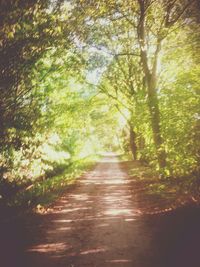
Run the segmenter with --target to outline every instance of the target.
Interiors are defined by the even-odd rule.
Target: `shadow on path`
[[[49,214],[31,216],[21,221],[1,224],[0,248],[1,256],[0,266],[5,267],[94,267],[119,267],[200,267],[200,262],[200,216],[199,209],[192,207],[182,208],[169,213],[153,215],[143,215],[137,206],[131,178],[127,174],[128,169],[132,163],[123,162],[119,163],[115,157],[107,157],[97,165],[95,169],[84,175],[77,186],[57,201]]]

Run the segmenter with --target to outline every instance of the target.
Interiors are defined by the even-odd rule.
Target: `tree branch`
[[[170,12],[172,8],[176,1],[176,0],[171,4],[169,11],[168,10],[168,14],[167,19],[165,25],[166,27],[170,27],[176,23],[185,12],[189,6],[190,6],[196,1],[194,0],[189,0],[189,2],[184,6],[182,10],[176,17],[176,18],[170,21],[169,22],[169,18]]]

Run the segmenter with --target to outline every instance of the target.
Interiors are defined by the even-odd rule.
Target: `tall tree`
[[[73,14],[78,17],[78,21],[83,26],[78,29],[77,34],[78,38],[90,47],[93,46],[97,49],[101,50],[113,56],[127,56],[127,52],[124,44],[128,43],[126,38],[124,39],[125,35],[129,34],[132,41],[130,45],[131,50],[128,54],[135,58],[139,58],[142,69],[144,81],[146,87],[151,124],[153,136],[159,167],[162,168],[166,166],[166,154],[161,129],[160,110],[158,96],[158,70],[159,60],[162,49],[162,42],[164,42],[169,34],[179,27],[183,27],[187,22],[185,13],[192,9],[193,1],[184,0],[184,1],[177,0],[174,1],[170,0],[166,1],[154,0],[138,0],[136,1],[107,1],[101,2],[87,1],[75,2],[75,10]],[[98,8],[93,7],[98,6]]]

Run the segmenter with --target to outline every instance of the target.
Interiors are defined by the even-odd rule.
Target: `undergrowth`
[[[13,196],[7,201],[6,206],[16,208],[19,207],[25,209],[33,209],[37,207],[47,207],[61,195],[69,186],[73,185],[82,174],[90,169],[95,164],[96,158],[94,157],[88,157],[83,159],[75,161],[71,165],[67,166],[64,171],[60,174],[54,176],[50,176],[43,180],[36,181],[32,184],[27,187],[20,190]]]
[[[132,177],[136,187],[142,188],[143,195],[150,196],[155,199],[159,199],[164,201],[171,202],[171,204],[176,203],[180,204],[195,203],[200,203],[200,186],[199,179],[196,175],[192,175],[176,177],[161,177],[158,172],[157,172],[149,166],[145,166],[138,162],[138,163],[130,169],[129,174]],[[159,205],[159,201],[157,204]]]

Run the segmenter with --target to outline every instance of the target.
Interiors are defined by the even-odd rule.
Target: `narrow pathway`
[[[0,226],[0,266],[5,267],[200,267],[199,249],[200,245],[200,211],[191,207],[158,214],[145,215],[143,211],[149,206],[149,200],[146,195],[142,195],[142,189],[138,196],[135,191],[133,178],[128,176],[128,170],[134,166],[139,171],[141,167],[136,163],[118,162],[117,157],[107,157],[97,164],[96,168],[83,176],[75,187],[70,189],[65,195],[56,202],[49,213],[28,218],[14,224]]]
[[[55,205],[53,211],[44,222],[45,228],[45,237],[34,245],[28,249],[29,258],[29,266],[45,267],[56,266],[70,267],[115,266],[145,266],[146,259],[149,245],[149,237],[145,230],[141,220],[136,220],[139,214],[134,204],[131,182],[126,172],[122,170],[116,157],[107,157],[100,162],[95,169],[87,173],[81,180],[79,186],[70,193],[60,199]]]

